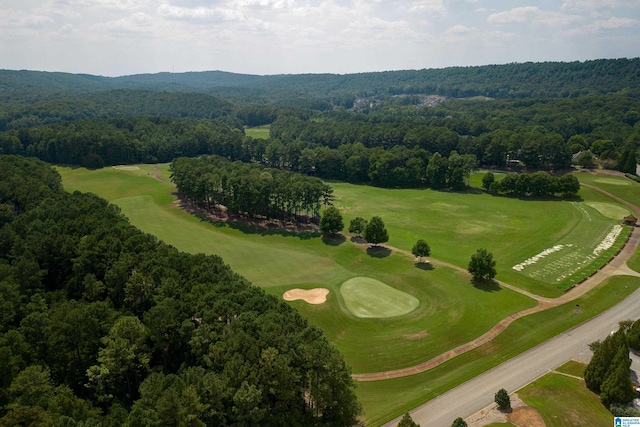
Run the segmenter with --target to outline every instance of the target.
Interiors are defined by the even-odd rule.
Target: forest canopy
[[[232,271],[219,257],[185,254],[132,227],[115,206],[91,194],[63,192],[58,173],[40,160],[14,156],[0,156],[0,424],[14,425],[29,423],[52,425],[220,425],[302,425],[353,426],[360,411],[349,370],[342,357],[321,332],[281,300],[262,291]]]

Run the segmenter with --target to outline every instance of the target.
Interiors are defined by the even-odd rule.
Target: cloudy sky
[[[218,70],[255,74],[304,73],[346,73],[535,61],[566,61],[640,56],[640,0],[301,0],[0,0],[0,69],[25,69],[95,74],[113,76],[142,73]]]

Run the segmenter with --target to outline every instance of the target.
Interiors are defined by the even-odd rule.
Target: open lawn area
[[[246,127],[245,129],[245,133],[246,135],[256,139],[269,139],[270,125],[262,125],[264,126]]]
[[[518,391],[518,396],[528,405],[536,409],[541,415],[547,427],[586,426],[607,426],[613,424],[613,415],[602,405],[599,396],[588,390],[583,380],[556,373],[550,373],[540,378]],[[583,370],[587,365],[582,365]],[[562,370],[561,366],[558,371]]]
[[[497,278],[541,296],[554,297],[562,294],[566,288],[590,274],[615,252],[629,232],[626,228],[615,235],[616,244],[595,252],[598,247],[629,212],[628,208],[591,189],[583,188],[580,192],[581,199],[569,201],[525,199],[490,195],[476,189],[461,193],[426,190],[393,190],[333,182],[336,198],[335,204],[341,209],[347,223],[357,215],[368,219],[374,215],[382,217],[389,231],[389,244],[410,251],[417,239],[423,238],[430,244],[432,257],[466,268],[472,254],[481,246],[493,253],[497,263]],[[612,218],[615,213],[624,214],[618,218]],[[557,249],[545,256],[544,251]]]
[[[348,239],[327,241],[314,232],[295,233],[271,229],[252,229],[238,224],[212,223],[184,212],[177,203],[167,165],[140,165],[136,168],[91,170],[59,167],[65,189],[92,192],[118,205],[134,225],[185,252],[219,254],[233,269],[278,298],[291,289],[327,288],[327,302],[313,306],[302,300],[287,302],[320,328],[341,352],[355,373],[369,373],[414,366],[480,336],[506,316],[535,305],[535,300],[500,286],[473,287],[468,273],[436,264],[417,265],[412,257],[397,251],[372,254]],[[550,268],[568,255],[575,254],[574,264],[588,266],[585,261],[609,237],[612,246],[600,252],[612,251],[628,231],[622,230],[615,238],[610,235],[620,220],[613,218],[629,209],[591,189],[582,188],[578,200],[529,200],[489,195],[475,188],[463,194],[428,190],[391,190],[333,182],[337,206],[343,214],[346,225],[354,216],[382,216],[390,235],[389,245],[409,251],[418,239],[425,239],[431,247],[433,257],[465,268],[474,251],[482,246],[495,254],[499,279],[542,296],[559,296],[565,292],[557,278],[568,270]],[[457,357],[425,373],[399,379],[360,383],[357,391],[364,408],[366,425],[379,425],[548,338],[605,310],[640,286],[640,278],[616,277],[572,303],[519,319],[489,344]],[[363,282],[385,298],[361,294]],[[520,271],[512,267],[538,256]],[[563,247],[540,257],[542,252],[559,245]],[[574,313],[575,302],[584,308],[580,314]],[[482,176],[476,173],[473,183]]]

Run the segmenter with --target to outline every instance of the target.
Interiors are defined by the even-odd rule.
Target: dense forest
[[[15,156],[0,156],[0,425],[103,426],[212,426],[353,425],[360,410],[350,373],[343,359],[320,331],[282,301],[264,292],[233,272],[219,257],[185,254],[132,227],[115,206],[91,194],[63,192],[59,174],[40,160]]]
[[[640,58],[566,63],[517,64],[347,75],[250,76],[219,72],[127,76],[118,78],[23,71],[0,71],[0,153],[34,156],[49,162],[97,167],[140,162],[169,162],[175,158],[210,154],[322,178],[391,187],[462,188],[470,171],[478,167],[515,170],[563,172],[574,163],[587,167],[616,168],[633,174],[640,147],[640,98],[638,92]],[[254,139],[244,135],[246,127],[271,124],[269,140]],[[446,170],[447,177],[433,177],[434,170]],[[438,163],[444,158],[448,166],[429,164],[434,157]],[[456,96],[484,95],[469,99]],[[486,90],[488,86],[508,89]]]
[[[202,92],[241,102],[271,103],[275,100],[286,100],[291,98],[326,99],[337,105],[350,106],[356,98],[405,94],[431,94],[457,98],[479,96],[498,98],[572,98],[590,95],[621,94],[634,97],[640,97],[639,75],[640,58],[632,59],[598,60],[580,62],[551,62],[476,66],[350,74],[315,74],[256,76],[213,71],[205,72],[146,74],[111,78],[99,76],[4,70],[0,71],[0,99],[39,99],[51,97],[64,92],[84,93],[114,89],[139,89],[176,92]]]

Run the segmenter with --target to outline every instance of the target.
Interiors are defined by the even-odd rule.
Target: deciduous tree
[[[359,236],[363,234],[367,225],[367,222],[364,218],[360,217],[356,217],[350,221],[349,229],[348,231]]]
[[[496,275],[496,270],[495,268],[496,264],[492,253],[481,247],[471,258],[468,268],[469,273],[471,273],[474,282],[489,281],[493,279]]]
[[[343,219],[341,214],[339,210],[334,206],[328,206],[325,210],[321,217],[320,222],[320,229],[323,234],[336,234],[342,231],[344,227]]]
[[[412,250],[412,253],[414,256],[419,258],[419,262],[421,263],[423,262],[422,258],[424,257],[428,257],[430,255],[431,251],[430,247],[426,241],[422,239],[419,239],[414,246]]]
[[[387,230],[385,227],[384,223],[380,217],[374,216],[369,222],[366,226],[364,236],[367,241],[368,242],[375,246],[381,243],[386,243],[389,239]]]

